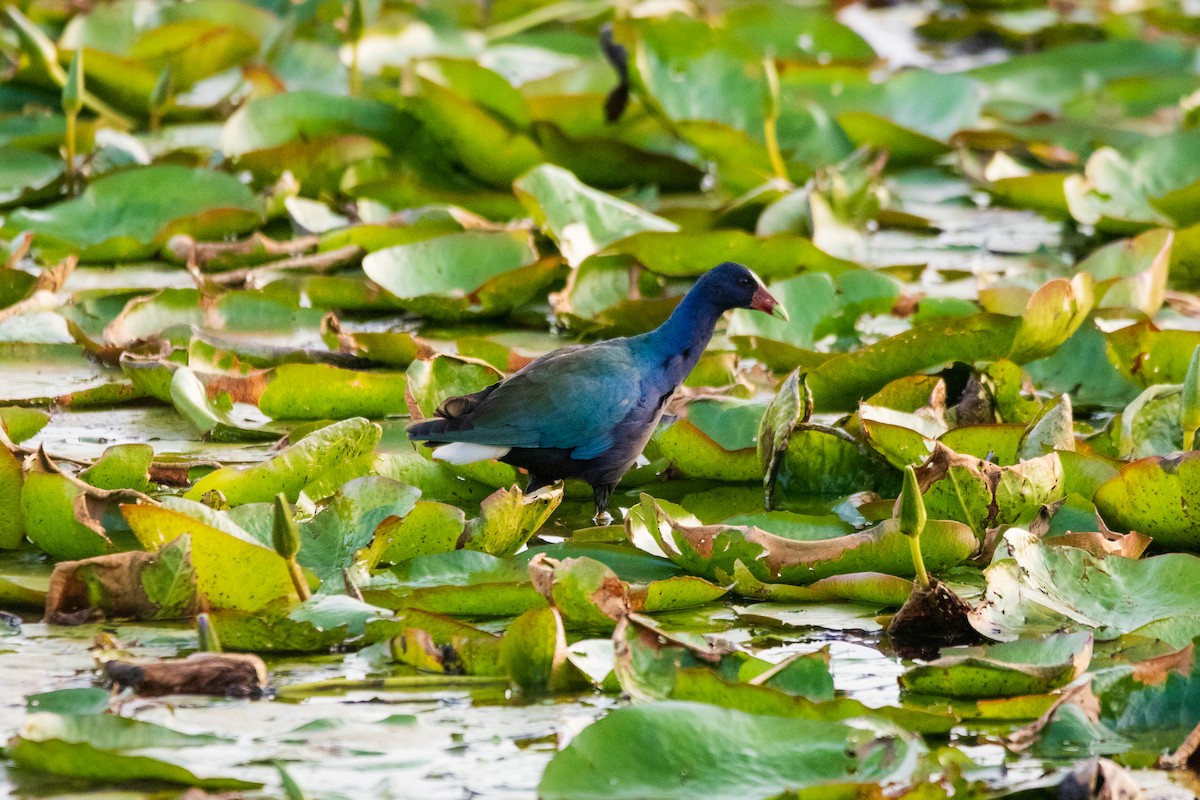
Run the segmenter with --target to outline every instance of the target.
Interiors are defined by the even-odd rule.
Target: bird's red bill
[[[760,286],[752,296],[750,308],[759,310],[786,321],[788,318],[787,310],[769,293],[765,287]]]

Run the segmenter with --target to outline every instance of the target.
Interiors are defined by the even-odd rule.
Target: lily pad
[[[647,520],[657,520],[650,529],[663,551],[675,562],[689,571],[723,584],[733,580],[739,565],[763,583],[808,584],[828,576],[867,571],[881,572],[907,577],[915,574],[908,542],[893,519],[866,531],[818,541],[799,541],[774,535],[754,527],[728,525],[694,526],[677,523],[649,495],[642,495],[642,513]],[[941,520],[931,520],[925,529],[938,531],[923,538],[923,553],[928,569],[938,571],[959,563],[975,551],[975,535],[963,524]]]
[[[1200,605],[1187,588],[1200,572],[1200,558],[1186,553],[1172,553],[1139,560],[1113,555],[1096,556],[1080,548],[1047,546],[1025,530],[1009,528],[995,559],[985,572],[987,587],[983,603],[972,613],[972,625],[986,637],[1008,642],[1023,634],[1072,628],[1093,630],[1098,641],[1132,633],[1157,638],[1181,648],[1200,632]]]
[[[328,426],[308,435],[279,455],[261,464],[247,468],[225,467],[202,478],[184,496],[189,499],[199,499],[212,490],[220,491],[230,505],[257,502],[269,502],[282,491],[293,503],[305,487],[330,472],[338,471],[344,463],[371,452],[381,437],[380,427],[362,418],[352,418]]]
[[[1173,548],[1200,550],[1200,539],[1196,535],[1198,521],[1194,515],[1200,511],[1192,502],[1200,500],[1200,454],[1192,453],[1144,458],[1121,467],[1119,474],[1099,487],[1094,498],[1098,510],[1109,524],[1123,530],[1135,530],[1154,537],[1156,541]]]
[[[294,595],[294,589],[284,559],[220,513],[199,504],[180,499],[170,499],[170,507],[146,505],[124,505],[121,510],[133,531],[145,548],[157,550],[184,534],[190,536],[192,545],[191,557],[200,590],[214,608],[258,611],[278,600]]]
[[[556,270],[553,261],[539,261],[527,233],[468,231],[387,248],[370,254],[364,259],[363,268],[369,277],[396,297],[404,308],[438,319],[454,319],[469,315],[493,316],[505,313],[531,298],[553,278]]]
[[[1092,653],[1092,638],[1090,633],[1055,634],[1043,639],[1030,639],[964,650],[960,648],[943,651],[942,657],[929,663],[911,667],[901,677],[901,686],[909,692],[960,697],[1009,697],[1049,692],[1070,683],[1087,669]]]
[[[841,784],[849,788],[862,783],[905,779],[909,756],[919,751],[920,745],[903,738],[879,739],[873,732],[839,723],[791,720],[778,717],[761,716],[695,703],[663,702],[616,710],[584,731],[551,761],[539,785],[539,795],[547,800],[574,798],[692,798],[699,791],[712,798],[770,798],[782,792],[820,786],[824,792]],[[632,765],[653,764],[653,769],[639,769]]]
[[[611,244],[642,231],[676,231],[678,226],[617,198],[586,186],[565,169],[547,164],[536,167],[513,183],[517,194],[533,215],[536,223],[555,239],[564,258],[571,266],[576,267],[585,259]]]
[[[247,187],[228,174],[173,165],[155,165],[120,172],[93,181],[79,198],[64,201],[43,210],[19,210],[6,217],[0,235],[10,238],[24,231],[32,231],[42,247],[77,253],[82,261],[101,262],[145,258],[154,254],[173,235],[185,233],[197,239],[216,238],[232,232],[247,231],[262,222],[258,202]]]
[[[38,713],[27,716],[20,733],[8,746],[8,756],[23,768],[36,772],[103,783],[119,783],[144,780],[215,790],[242,790],[259,788],[261,784],[230,778],[200,778],[189,770],[153,756],[138,754],[139,750],[161,747],[179,747],[221,741],[215,736],[189,736],[154,724],[108,715],[61,716],[57,714]]]

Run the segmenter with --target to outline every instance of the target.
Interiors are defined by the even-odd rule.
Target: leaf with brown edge
[[[570,558],[559,561],[539,552],[529,563],[530,578],[535,589],[563,615],[564,622],[573,628],[610,632],[618,620],[630,613],[631,608],[628,587],[610,568],[591,558]]]
[[[185,534],[156,552],[128,551],[76,561],[63,561],[55,565],[46,599],[44,620],[47,624],[64,625],[80,624],[98,615],[107,618],[129,618],[141,620],[175,619],[193,616],[200,608],[201,601],[190,557],[190,538]]]
[[[665,554],[684,569],[723,585],[734,582],[739,562],[756,580],[766,583],[806,585],[829,576],[871,571],[909,577],[915,574],[908,540],[895,520],[887,520],[867,530],[823,540],[799,541],[775,535],[753,526],[720,524],[704,526],[682,524],[674,519],[651,496],[643,494],[641,504],[643,519],[656,521],[648,527]],[[976,537],[965,524],[945,520],[930,520],[927,526],[926,562],[931,571],[943,570],[959,563],[971,555],[976,548]]]
[[[587,557],[567,558],[558,561],[540,552],[529,561],[530,576],[535,589],[560,611],[566,627],[607,633],[612,631],[616,622],[631,613],[649,613],[695,607],[711,602],[725,595],[728,589],[693,576],[678,576],[642,583],[629,583],[621,580],[614,571],[599,561]]]
[[[666,632],[650,619],[640,615],[626,615],[619,620],[613,634],[614,658],[614,671],[622,689],[636,700],[662,700],[671,697],[678,674],[682,669],[695,668],[719,672],[724,680],[735,681],[742,664],[750,657],[725,640],[705,638],[688,634],[674,634]]]
[[[974,456],[959,454],[937,441],[929,458],[916,472],[930,516],[943,519],[953,519],[969,525],[982,537],[989,528],[1017,523],[1029,512],[1063,499],[1065,492],[1066,480],[1062,463],[1057,452],[1026,460],[1014,465],[1002,467]]]
[[[30,459],[21,494],[21,509],[26,535],[33,543],[56,559],[79,559],[106,554],[123,548],[112,538],[120,533],[128,534],[117,512],[120,503],[151,502],[146,495],[134,490],[102,490],[91,486],[59,468],[42,447]]]

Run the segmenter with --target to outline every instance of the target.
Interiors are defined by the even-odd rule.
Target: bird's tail
[[[439,417],[434,417],[423,420],[408,423],[406,430],[409,439],[430,441],[437,442],[437,434],[447,433],[447,425],[454,421]]]
[[[439,405],[432,418],[411,422],[405,429],[410,440],[424,440],[431,444],[439,443],[438,434],[456,433],[471,430],[474,425],[468,417],[492,391],[501,384],[497,383],[472,394],[448,398]]]
[[[435,447],[432,456],[435,460],[443,461],[454,464],[466,464],[484,460],[501,458],[509,452],[510,448],[505,446],[487,445],[456,441],[446,435],[461,430],[470,428],[469,423],[464,425],[463,420],[435,417],[430,419],[410,423],[406,430],[410,439],[423,441],[429,446]]]

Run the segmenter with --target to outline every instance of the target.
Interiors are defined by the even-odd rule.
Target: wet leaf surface
[[[934,5],[739,3],[248,3],[237,0],[56,4],[40,0],[4,9],[0,103],[0,729],[0,795],[147,798],[201,787],[240,796],[514,798],[614,796],[1010,796],[1110,774],[1159,799],[1188,793],[1166,770],[1194,744],[1195,558],[1191,484],[1200,257],[1196,26],[1177,3],[1110,4],[1049,11],[1027,3]],[[748,264],[791,315],[786,321],[743,307],[726,315],[609,503],[618,525],[593,526],[591,492],[575,479],[526,496],[524,471],[496,460],[449,465],[406,439],[405,426],[451,398],[483,390],[559,346],[645,333],[664,321],[698,277],[724,259]],[[917,553],[984,643],[910,659],[903,633]],[[915,549],[898,520],[903,469],[914,466],[930,520]],[[196,652],[195,613],[203,608],[206,647],[218,639],[246,678],[213,682],[218,656]],[[109,700],[104,676],[147,693],[213,691],[215,695]],[[1103,753],[1132,768],[1124,773],[1076,761]],[[298,522],[272,534],[276,503]],[[560,385],[562,402],[591,403],[574,385]]]

